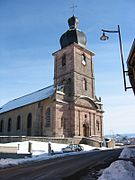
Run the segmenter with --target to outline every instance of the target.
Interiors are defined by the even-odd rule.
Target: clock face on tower
[[[87,64],[86,59],[86,57],[83,53],[82,55],[82,60],[81,61],[84,66]]]

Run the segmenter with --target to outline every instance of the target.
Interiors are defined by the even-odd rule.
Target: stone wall
[[[4,124],[4,128],[3,129],[1,133],[0,131],[0,135],[12,136],[28,136],[26,135],[35,136],[42,136],[40,135],[52,136],[52,128],[50,131],[50,129],[48,130],[45,126],[45,122],[46,116],[45,118],[46,110],[49,106],[51,109],[51,125],[54,118],[53,115],[54,110],[53,109],[53,104],[51,99],[47,99],[45,100],[31,104],[18,108],[8,112],[0,114],[0,120],[3,120]],[[31,114],[32,119],[31,123],[31,127],[29,130],[29,135],[28,132],[28,127],[27,129],[28,123],[28,115]],[[20,127],[21,128],[17,129],[17,119],[19,115],[20,117]],[[11,128],[9,132],[8,128],[8,120],[11,119]],[[45,131],[46,133],[46,134],[44,133]]]
[[[103,142],[95,139],[85,138],[80,137],[68,138],[51,137],[36,137],[20,136],[0,136],[0,143],[18,142],[29,141],[34,141],[49,142],[55,143],[68,144],[86,144],[92,146],[100,147],[101,146],[101,142]]]

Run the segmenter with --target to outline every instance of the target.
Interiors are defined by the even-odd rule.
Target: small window
[[[83,89],[86,90],[87,90],[87,81],[84,77],[83,84]]]
[[[66,56],[65,53],[62,57],[62,66],[66,66]]]
[[[51,124],[50,120],[51,122],[51,112],[50,108],[47,108],[46,113],[46,127],[50,127],[50,122]]]
[[[0,132],[3,132],[4,127],[4,123],[2,119],[0,122]]]
[[[68,78],[68,83],[71,83],[71,78]]]
[[[17,124],[16,129],[19,130],[21,129],[21,119],[20,115],[18,116],[17,117]]]
[[[85,114],[85,119],[87,119],[87,114]]]
[[[11,130],[12,120],[10,117],[8,120],[8,128],[7,129],[9,133]]]

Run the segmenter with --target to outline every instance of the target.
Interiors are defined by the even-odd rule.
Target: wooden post
[[[30,142],[28,142],[28,151],[31,155],[32,153],[32,143]]]

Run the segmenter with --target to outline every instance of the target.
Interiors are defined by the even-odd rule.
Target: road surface
[[[4,169],[0,169],[0,180],[70,180],[74,179],[78,180],[81,172],[87,168],[96,166],[99,162],[107,161],[111,159],[116,159],[119,155],[121,151],[121,149],[117,149],[115,150],[111,150],[99,151],[89,152],[72,156],[61,157],[59,158],[30,163],[28,164],[24,164]]]

